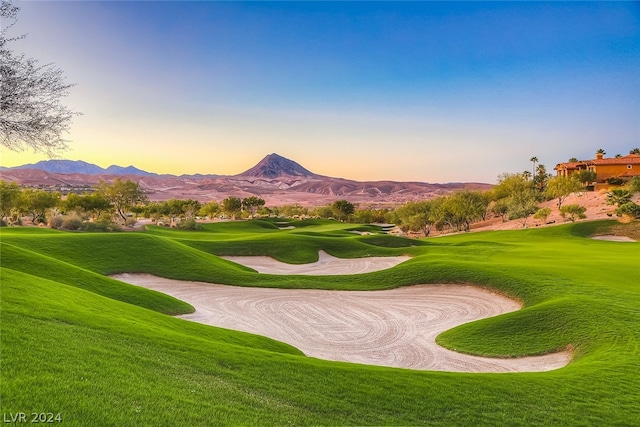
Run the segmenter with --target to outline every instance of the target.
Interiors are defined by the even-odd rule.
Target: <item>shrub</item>
[[[635,176],[629,181],[627,185],[627,190],[632,194],[636,194],[634,193],[640,192],[640,176]]]
[[[87,222],[83,223],[83,230],[88,231],[121,231],[121,228],[117,225],[105,219],[94,222]]]
[[[53,215],[48,218],[48,226],[54,229],[57,229],[62,227],[63,223],[63,217],[60,215]]]
[[[621,178],[617,177],[610,177],[606,180],[608,184],[613,185],[622,185],[624,182],[625,181]]]
[[[546,222],[547,219],[551,212],[551,209],[547,207],[543,208],[539,208],[534,215],[534,218],[543,221],[541,222]]]
[[[632,218],[640,218],[640,205],[632,202],[628,202],[623,204],[615,211],[618,216],[628,216]]]
[[[179,228],[185,230],[199,230],[203,227],[193,219],[186,219],[179,224]]]
[[[560,209],[560,213],[562,217],[574,222],[578,219],[582,219],[586,218],[585,211],[586,213],[586,208],[577,204],[572,204],[564,206]]]
[[[83,220],[76,214],[71,214],[66,216],[62,217],[62,222],[60,228],[68,230],[81,230],[83,226]]]

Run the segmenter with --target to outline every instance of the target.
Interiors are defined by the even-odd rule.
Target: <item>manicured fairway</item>
[[[1,229],[1,407],[2,414],[59,412],[65,425],[392,425],[422,424],[457,425],[639,425],[640,413],[640,244],[593,240],[591,234],[606,234],[612,223],[581,223],[542,229],[467,234],[416,241],[384,235],[360,235],[350,232],[354,225],[323,221],[291,222],[296,228],[281,230],[273,220],[206,225],[202,231],[186,232],[155,228],[143,233],[68,233],[29,228]],[[106,275],[126,272],[148,273],[169,278],[246,286],[368,290],[429,283],[474,284],[490,288],[524,302],[523,310],[457,327],[438,336],[439,343],[462,352],[502,357],[543,354],[571,346],[575,359],[565,368],[545,373],[481,374],[417,371],[324,361],[306,357],[293,347],[263,337],[200,325],[165,315],[191,312],[191,306],[164,295],[110,279]],[[262,255],[293,263],[317,262],[319,249],[338,257],[390,256],[411,255],[412,259],[388,270],[352,276],[266,276],[223,259],[219,255]],[[637,236],[638,223],[616,226],[616,232]]]

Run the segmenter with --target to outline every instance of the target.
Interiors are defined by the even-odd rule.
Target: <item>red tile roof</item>
[[[585,160],[580,161],[576,162],[571,162],[561,163],[555,166],[554,170],[565,169],[577,169],[579,165],[631,165],[635,164],[640,165],[640,155],[636,154],[628,154],[628,155],[619,157]]]

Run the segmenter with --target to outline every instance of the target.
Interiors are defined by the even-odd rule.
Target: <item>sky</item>
[[[12,43],[12,49],[62,69],[67,82],[76,84],[62,102],[82,115],[75,117],[66,138],[70,148],[59,157],[102,165],[132,165],[151,172],[178,174],[237,174],[253,166],[265,155],[276,152],[319,174],[351,179],[435,182],[495,182],[499,173],[531,170],[533,155],[552,172],[555,165],[572,157],[589,160],[600,147],[612,156],[640,146],[640,4],[634,2],[395,2],[23,1],[11,34],[27,34],[26,38]],[[15,153],[1,147],[0,165],[8,167],[47,159],[45,155],[30,152]]]

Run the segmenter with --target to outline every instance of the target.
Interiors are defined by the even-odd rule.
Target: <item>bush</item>
[[[58,229],[62,227],[64,221],[62,216],[60,215],[53,215],[48,218],[48,226],[54,229]]]
[[[632,194],[636,194],[634,193],[640,192],[640,176],[635,176],[629,181],[627,185],[627,190]]]
[[[534,215],[534,219],[537,219],[543,221],[541,222],[546,222],[546,221],[548,217],[551,213],[551,209],[547,207],[543,208],[538,209]]]
[[[606,180],[608,184],[613,185],[622,185],[624,182],[625,181],[621,178],[617,177],[610,177]]]
[[[202,229],[202,226],[193,219],[186,219],[179,224],[179,228],[185,230],[198,230]]]
[[[71,214],[66,216],[62,217],[62,222],[60,228],[67,230],[81,230],[83,226],[83,220],[76,214]]]
[[[121,231],[121,228],[117,225],[105,219],[94,222],[87,222],[83,223],[83,230],[88,231],[104,231],[108,232],[113,231]]]
[[[585,211],[586,213],[586,208],[577,204],[572,204],[564,206],[560,209],[560,213],[562,217],[574,222],[578,219],[582,219],[586,218]]]
[[[627,202],[619,207],[616,211],[617,216],[628,216],[632,218],[640,218],[640,205],[632,202]]]

